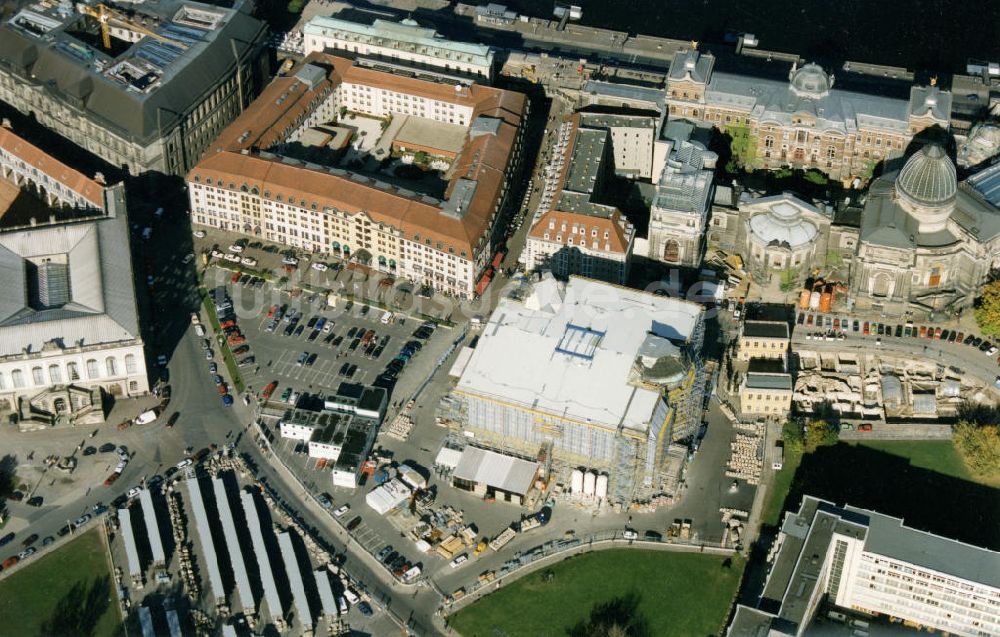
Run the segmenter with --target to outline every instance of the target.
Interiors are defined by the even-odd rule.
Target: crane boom
[[[109,23],[113,22],[125,28],[182,49],[187,49],[188,45],[155,32],[140,25],[103,4],[99,3],[95,6],[78,3],[77,8],[80,13],[95,18],[100,25],[103,45],[106,50],[111,50],[111,43]]]

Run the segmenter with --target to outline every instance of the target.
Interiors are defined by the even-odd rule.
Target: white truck
[[[141,425],[148,424],[156,420],[158,413],[154,410],[148,410],[135,417],[134,424]]]

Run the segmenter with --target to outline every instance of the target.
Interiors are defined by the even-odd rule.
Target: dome
[[[818,65],[814,63],[809,63],[800,68],[793,67],[789,75],[792,92],[801,97],[820,98],[828,94],[833,85],[833,78],[829,75]]]
[[[957,188],[957,179],[955,167],[942,148],[935,144],[928,144],[908,159],[896,178],[896,190],[901,199],[919,208],[937,208],[947,206],[954,200]]]
[[[758,242],[765,244],[787,245],[790,249],[795,249],[811,243],[817,235],[817,229],[815,225],[802,218],[801,211],[795,206],[786,202],[782,202],[775,205],[765,213],[756,215],[749,220],[749,225],[752,237]]]

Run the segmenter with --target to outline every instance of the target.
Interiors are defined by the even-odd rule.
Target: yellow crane
[[[184,49],[189,48],[186,43],[174,40],[150,30],[121,15],[112,9],[101,3],[93,6],[80,3],[76,6],[81,13],[94,18],[100,24],[103,45],[105,49],[110,50],[111,46],[110,28],[109,23],[113,22],[123,27],[168,44]]]

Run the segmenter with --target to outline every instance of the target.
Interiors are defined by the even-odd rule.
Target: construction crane
[[[78,3],[77,8],[80,13],[94,18],[100,24],[103,47],[107,50],[111,49],[110,23],[114,23],[128,29],[182,49],[188,49],[187,44],[167,37],[146,28],[101,3],[94,6]]]

